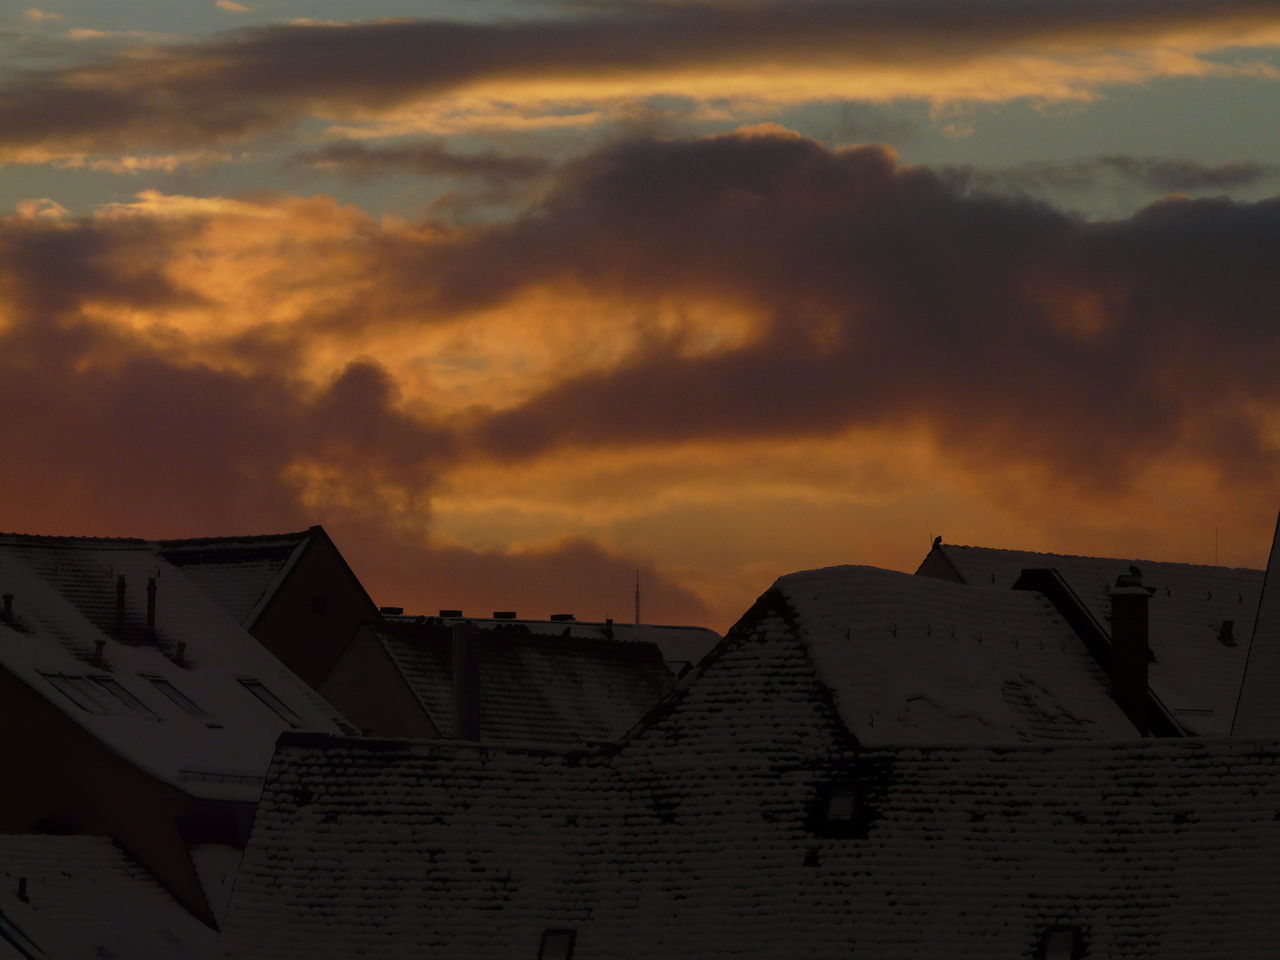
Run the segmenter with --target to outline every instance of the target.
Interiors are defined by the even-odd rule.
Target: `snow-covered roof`
[[[1272,884],[1280,861],[1280,744],[1233,740],[1164,740],[1073,746],[882,748],[826,773],[803,769],[813,759],[788,753],[786,727],[773,757],[735,752],[730,739],[702,737],[611,758],[421,742],[288,737],[282,742],[224,928],[223,944],[240,960],[334,960],[356,956],[534,957],[546,929],[574,930],[577,957],[643,958],[665,956],[898,960],[903,957],[1030,957],[1048,928],[1078,927],[1089,956],[1176,960],[1269,959],[1280,931]],[[869,820],[865,836],[829,836],[806,825],[817,786],[833,777],[856,783]]]
[[[279,733],[294,728],[331,732],[352,729],[332,708],[265,649],[182,572],[159,556],[151,543],[142,540],[28,536],[0,534],[0,593],[13,595],[13,622],[0,620],[0,665],[136,767],[201,798],[255,800]],[[147,629],[148,581],[155,583],[155,635]],[[125,589],[123,630],[117,620],[117,587],[123,576]]]
[[[790,611],[790,628],[807,647],[820,680],[830,689],[846,728],[865,744],[1014,743],[1044,741],[1120,740],[1135,737],[1135,729],[1109,695],[1109,681],[1083,643],[1039,593],[987,587],[973,587],[866,566],[839,566],[787,575],[774,584]]]
[[[1233,720],[1232,734],[1242,736],[1280,736],[1280,662],[1280,520],[1277,520],[1256,619]]]
[[[1153,960],[1261,960],[1272,957],[1280,929],[1272,882],[1280,866],[1280,741],[1130,738],[1115,742],[960,745],[878,745],[850,736],[850,698],[902,682],[887,669],[863,680],[846,674],[860,662],[843,654],[864,639],[868,665],[890,649],[873,630],[893,610],[901,672],[922,664],[932,681],[942,677],[932,630],[920,636],[901,605],[916,602],[927,624],[979,625],[999,637],[1043,638],[1047,655],[1059,630],[1029,594],[935,583],[863,568],[837,568],[783,577],[657,709],[617,744],[573,751],[422,741],[363,740],[289,734],[280,743],[224,927],[224,945],[240,960],[333,960],[354,956],[532,957],[547,930],[573,930],[578,957],[817,958],[821,960],[1033,956],[1049,929],[1075,928],[1088,956]],[[992,658],[981,658],[994,673],[959,671],[959,683],[981,699],[1000,672]],[[838,789],[850,796],[851,822],[832,825],[822,803]],[[1052,662],[1070,675],[1075,667],[1060,647]]]
[[[304,548],[313,531],[309,530],[295,533],[251,536],[206,538],[157,541],[157,548],[160,555],[171,564],[179,568],[239,623],[249,628]]]
[[[479,666],[480,736],[485,741],[521,741],[560,743],[614,739],[631,727],[671,689],[674,680],[657,646],[644,641],[620,642],[597,636],[549,635],[532,631],[527,622],[497,621],[471,634]],[[451,627],[436,621],[430,623],[390,622],[376,625],[375,632],[441,736],[455,737]]]
[[[964,584],[1010,588],[1025,568],[1057,569],[1105,633],[1109,633],[1110,605],[1108,590],[1134,564],[1141,570],[1146,585],[1156,588],[1149,605],[1149,644],[1156,658],[1149,666],[1150,687],[1188,732],[1210,736],[1228,734],[1241,682],[1263,581],[1262,570],[1136,560],[1085,557],[941,544],[934,551],[944,556]],[[1223,622],[1232,621],[1231,645],[1223,642]]]
[[[420,622],[438,620],[446,624],[468,622],[483,630],[521,625],[534,633],[586,639],[603,639],[621,642],[642,642],[655,644],[661,651],[665,660],[679,671],[684,665],[695,664],[721,640],[720,635],[708,628],[697,626],[623,623],[614,621],[585,621],[574,619],[544,620],[512,617],[490,618],[441,616],[437,618],[408,615],[387,616],[390,622]]]
[[[216,933],[189,914],[143,869],[107,838],[90,836],[0,835],[0,948],[5,944],[6,933],[26,951],[0,955],[46,960],[102,960],[107,957],[134,960],[196,960],[216,957]]]

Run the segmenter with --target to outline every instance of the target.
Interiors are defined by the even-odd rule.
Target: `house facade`
[[[228,917],[222,945],[236,958],[417,957],[910,957],[1264,957],[1280,928],[1270,881],[1280,863],[1280,743],[1269,739],[1140,738],[1089,651],[1048,600],[1032,591],[972,587],[866,568],[835,568],[782,577],[656,711],[617,744],[579,751],[289,735],[282,739]]]

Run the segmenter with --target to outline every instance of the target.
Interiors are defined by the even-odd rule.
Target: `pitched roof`
[[[1121,740],[1136,735],[1132,725],[1108,694],[1108,680],[1082,642],[1039,593],[987,587],[972,587],[870,567],[841,566],[785,575],[774,586],[786,602],[796,639],[805,644],[822,681],[829,687],[846,728],[865,744],[1013,743],[1043,741]]]
[[[893,960],[902,957],[1031,956],[1045,929],[1064,924],[1082,929],[1088,954],[1122,960],[1269,959],[1280,931],[1271,882],[1280,864],[1280,742],[1215,739],[955,746],[871,746],[847,736],[853,700],[900,681],[887,669],[865,679],[849,676],[890,649],[874,636],[862,661],[842,657],[841,648],[860,645],[891,608],[899,613],[898,665],[947,665],[897,605],[909,602],[996,632],[1032,623],[1051,634],[1025,593],[967,588],[859,568],[838,568],[783,577],[662,705],[615,747],[561,751],[287,735],[281,741],[225,927],[225,944],[241,960],[318,960],[359,955],[438,953],[481,958],[535,955],[546,928],[576,928],[580,956],[812,957]],[[823,790],[837,783],[854,787],[862,829],[853,835],[826,832],[815,822]],[[1002,672],[998,661],[982,658],[995,673],[959,673],[959,685],[980,699]]]
[[[1280,736],[1280,698],[1275,694],[1280,688],[1280,519],[1277,520],[1256,619],[1248,649],[1248,654],[1233,719],[1232,734],[1243,736]]]
[[[86,730],[141,769],[195,796],[255,799],[279,732],[292,726],[334,732],[350,728],[335,711],[264,648],[179,570],[157,555],[151,544],[140,540],[28,536],[0,534],[0,592],[13,594],[14,622],[0,621],[0,665]],[[147,581],[156,584],[156,627],[154,637],[147,630]],[[126,583],[123,632],[116,621],[118,578]],[[283,702],[284,716],[253,691]]]
[[[673,679],[658,648],[650,643],[543,634],[530,629],[527,622],[500,621],[472,634],[480,672],[480,732],[483,740],[559,743],[614,739],[630,728],[671,689]],[[455,736],[451,628],[437,621],[430,623],[387,622],[373,627],[378,638],[392,658],[437,730],[445,737]]]
[[[394,615],[386,618],[389,622],[421,622],[438,619],[444,623],[467,622],[482,630],[522,626],[534,633],[592,640],[602,639],[623,642],[652,643],[660,649],[665,660],[673,665],[695,664],[719,642],[721,636],[709,628],[697,626],[622,623],[614,621],[584,621],[573,619],[488,618],[444,616],[437,618],[408,615]]]
[[[35,945],[34,957],[61,960],[100,960],[104,958],[171,958],[175,960],[202,960],[216,956],[216,934],[185,911],[145,870],[131,860],[107,838],[86,836],[0,835],[0,948],[5,944],[6,920],[10,937],[21,943]],[[27,957],[32,953],[13,952],[12,957]],[[23,900],[18,894],[20,881],[24,881]]]
[[[1131,564],[1140,567],[1146,584],[1156,588],[1149,607],[1149,644],[1157,659],[1149,665],[1149,684],[1183,727],[1196,734],[1211,736],[1228,734],[1261,595],[1263,574],[1260,570],[1138,560],[1085,557],[941,544],[934,551],[944,557],[965,584],[1011,588],[1024,568],[1056,568],[1105,632],[1109,634],[1109,589]],[[1232,621],[1232,646],[1220,641],[1224,621]]]
[[[1045,929],[1066,924],[1082,929],[1090,956],[1115,958],[1270,958],[1280,929],[1271,883],[1280,864],[1280,743],[1166,740],[1074,746],[879,748],[818,777],[856,780],[871,817],[865,837],[825,837],[804,826],[812,789],[751,757],[732,753],[721,758],[674,743],[633,768],[626,747],[606,767],[599,753],[582,756],[451,744],[287,738],[282,744],[224,930],[224,945],[242,960],[289,960],[448,952],[484,959],[534,954],[543,929],[575,928],[581,955],[638,958],[651,956],[860,958],[1030,956]]]
[[[156,548],[161,557],[180,569],[238,622],[250,628],[263,605],[294,563],[314,532],[314,528],[305,531],[272,535],[203,538],[156,541]]]

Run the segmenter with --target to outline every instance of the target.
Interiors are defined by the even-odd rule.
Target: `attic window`
[[[51,685],[79,707],[87,712],[103,715],[109,714],[108,703],[100,691],[96,690],[90,678],[83,676],[74,676],[42,674]]]
[[[867,814],[858,785],[850,782],[828,783],[821,788],[811,816],[811,826],[814,832],[825,836],[846,837],[865,836]]]
[[[55,674],[42,674],[51,685],[83,710],[92,714],[122,716],[133,715],[152,720],[159,720],[158,715],[111,677],[74,676]]]
[[[302,721],[298,714],[294,711],[259,680],[251,678],[240,678],[238,682],[261,702],[284,720],[292,727],[296,728],[302,726]]]
[[[576,933],[574,929],[546,929],[543,934],[538,956],[538,960],[569,960],[573,955]]]
[[[99,687],[105,690],[131,711],[136,714],[152,720],[160,720],[159,716],[149,707],[132,694],[113,678],[93,678],[93,682]]]
[[[192,716],[203,719],[208,718],[209,714],[167,680],[161,677],[153,676],[145,676],[144,679],[148,680],[156,689],[176,705]]]
[[[1082,931],[1076,927],[1054,927],[1044,930],[1036,960],[1075,960],[1084,956]]]

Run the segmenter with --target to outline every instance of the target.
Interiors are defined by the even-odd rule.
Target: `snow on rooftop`
[[[159,557],[146,541],[0,536],[0,593],[13,594],[14,623],[0,622],[0,665],[133,764],[195,796],[255,800],[279,734],[291,727],[333,732],[344,729],[342,718],[177,569]],[[156,631],[153,637],[147,631],[147,581],[156,583]],[[126,585],[123,635],[117,626],[117,583],[122,576]]]
[[[1280,698],[1275,694],[1280,688],[1280,520],[1278,520],[1272,544],[1255,626],[1253,630],[1244,675],[1232,721],[1232,734],[1240,736],[1280,736]]]
[[[672,664],[696,664],[721,640],[720,635],[708,628],[698,626],[621,623],[616,621],[544,620],[521,618],[442,617],[438,618],[407,615],[394,615],[386,618],[393,622],[422,622],[436,619],[444,623],[469,622],[484,630],[507,625],[523,625],[534,633],[586,639],[603,639],[621,642],[646,642],[655,644],[662,652],[664,659]]]
[[[1149,606],[1149,644],[1157,660],[1149,665],[1150,686],[1188,732],[1212,737],[1229,733],[1259,602],[1264,574],[1260,570],[1138,560],[1085,557],[944,544],[938,548],[968,585],[1010,588],[1024,568],[1052,568],[1058,570],[1105,632],[1109,632],[1110,608],[1108,590],[1134,564],[1143,572],[1145,585],[1156,588]],[[1231,644],[1223,643],[1225,621],[1231,621]]]
[[[240,537],[224,537],[158,541],[156,545],[161,556],[173,565],[178,567],[238,622],[249,628],[266,599],[296,559],[309,537],[310,530],[296,533]]]
[[[140,960],[212,960],[217,954],[215,932],[191,916],[141,867],[131,860],[107,838],[87,836],[0,835],[0,917],[9,924],[10,934],[18,943],[25,939],[41,953],[15,952],[16,957],[46,957],[52,960],[102,960],[106,958]]]
[[[475,633],[473,640],[478,655],[481,735],[482,740],[563,743],[614,739],[627,731],[671,689],[674,680],[656,646],[644,641],[618,642],[597,638],[533,633],[527,622],[498,621]],[[450,628],[438,622],[421,624],[398,622],[376,628],[378,636],[441,736],[454,737],[454,694],[452,682],[452,640]]]
[[[846,727],[865,744],[1011,743],[1044,741],[1119,740],[1134,737],[1134,728],[1108,694],[1109,682],[1088,651],[1042,596],[1031,592],[967,586],[870,567],[841,566],[786,575],[775,584],[793,611],[797,633],[807,645],[820,678],[831,689]]]

